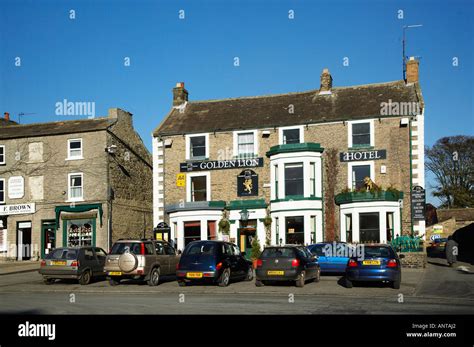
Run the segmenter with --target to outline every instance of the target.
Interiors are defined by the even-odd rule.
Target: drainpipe
[[[410,173],[410,190],[409,194],[410,208],[411,231],[411,236],[413,237],[414,232],[413,219],[413,213],[411,203],[412,203],[411,199],[411,195],[413,186],[413,182],[412,174],[413,176],[412,169],[412,119],[410,116],[409,121],[409,153]]]

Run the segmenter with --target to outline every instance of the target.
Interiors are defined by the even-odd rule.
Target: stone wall
[[[427,263],[427,256],[426,252],[403,252],[404,258],[400,259],[400,260],[402,267],[409,268],[425,268]]]
[[[408,127],[400,127],[400,118],[392,118],[388,119],[374,120],[375,136],[375,149],[386,149],[388,158],[381,160],[375,160],[375,183],[385,189],[390,185],[404,192],[404,197],[402,215],[402,229],[403,233],[411,232],[410,189],[410,174],[409,131]],[[165,195],[165,205],[186,201],[186,187],[176,187],[176,176],[179,172],[179,164],[185,161],[185,135],[170,136],[166,137],[173,140],[171,148],[165,148],[164,159],[165,175],[164,179]],[[304,141],[320,143],[323,148],[335,148],[340,152],[348,150],[348,124],[343,122],[312,125],[304,128]],[[243,169],[211,170],[211,200],[237,200],[237,176]],[[270,188],[264,188],[263,184],[270,183],[269,159],[264,155],[271,147],[279,143],[278,129],[264,129],[270,131],[270,135],[267,139],[261,136],[262,129],[258,131],[259,157],[264,157],[264,167],[253,169],[259,176],[259,196],[251,199],[262,198],[269,202],[270,196]],[[209,151],[210,160],[224,159],[223,154],[228,153],[232,154],[233,136],[232,132],[209,133],[210,146]],[[337,181],[336,194],[340,193],[347,185],[348,168],[346,163],[338,162],[339,170]],[[336,230],[339,230],[339,210],[336,206]],[[380,174],[381,165],[386,165],[386,174]],[[323,177],[325,176],[323,164]]]

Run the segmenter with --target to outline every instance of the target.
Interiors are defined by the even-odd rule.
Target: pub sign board
[[[259,158],[243,158],[228,160],[206,161],[196,161],[190,162],[180,163],[180,172],[201,171],[214,170],[227,169],[244,168],[263,167],[263,158],[261,157]]]
[[[386,159],[386,150],[369,150],[367,151],[359,151],[341,152],[340,155],[340,161],[343,162],[366,161],[369,160],[373,160]]]
[[[412,190],[411,194],[412,214],[413,220],[425,220],[425,190],[420,186],[415,186]]]
[[[241,197],[242,196],[258,196],[258,175],[252,170],[243,170],[237,177],[237,196]]]

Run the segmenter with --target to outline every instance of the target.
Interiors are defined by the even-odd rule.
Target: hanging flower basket
[[[271,226],[272,222],[272,218],[270,217],[265,217],[263,221],[265,227],[267,227]]]
[[[219,228],[219,231],[223,233],[224,234],[228,235],[230,230],[230,222],[226,219],[221,219],[218,224]]]

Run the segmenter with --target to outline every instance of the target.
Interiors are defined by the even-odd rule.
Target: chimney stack
[[[331,94],[332,84],[332,77],[329,71],[329,69],[325,68],[324,68],[321,75],[320,80],[320,94]]]
[[[10,116],[8,112],[4,112],[4,118],[7,122],[8,121],[10,120]]]
[[[415,83],[419,82],[419,61],[414,58],[415,57],[410,57],[408,61],[406,63],[406,82],[407,84],[411,83]]]
[[[188,92],[185,88],[184,86],[184,82],[181,82],[177,83],[175,88],[173,88],[173,106],[179,106],[183,104],[188,101]]]

